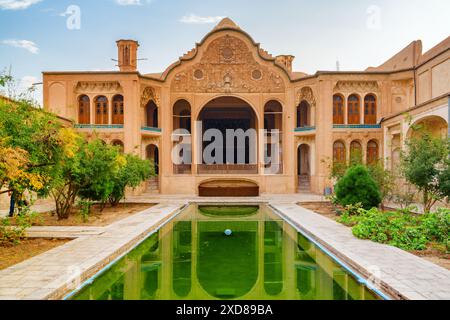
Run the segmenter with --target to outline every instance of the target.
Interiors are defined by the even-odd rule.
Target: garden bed
[[[95,226],[100,227],[107,226],[113,223],[150,208],[155,204],[125,203],[114,207],[107,205],[102,212],[100,206],[101,205],[94,205],[91,209],[91,213],[85,222],[78,209],[74,209],[68,219],[62,220],[58,220],[58,217],[52,212],[42,213],[37,215],[32,224],[34,226]]]
[[[408,252],[431,262],[449,270],[450,270],[450,254],[446,253],[442,250],[438,248],[433,244],[430,244],[427,250],[419,251],[408,251]],[[338,222],[339,218],[335,210],[335,208],[331,202],[303,202],[297,204],[304,208],[312,211],[334,221]]]
[[[18,244],[14,246],[0,246],[0,270],[2,270],[39,255],[52,249],[62,245],[70,241],[65,239],[25,239]]]

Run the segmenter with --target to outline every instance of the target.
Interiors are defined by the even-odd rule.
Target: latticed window
[[[348,99],[348,124],[360,124],[360,98],[356,95],[350,95]]]
[[[367,148],[367,162],[368,164],[372,164],[377,162],[379,158],[379,150],[378,143],[375,141],[373,140],[369,142]]]
[[[361,143],[357,141],[353,141],[350,146],[350,159],[353,164],[362,163],[363,154],[362,147]]]
[[[346,150],[344,142],[338,141],[334,143],[333,148],[333,159],[335,163],[346,163]]]
[[[377,101],[376,96],[375,96],[371,94],[366,96],[364,100],[365,118],[364,123],[367,124],[376,124],[377,122]]]
[[[113,108],[112,123],[115,124],[124,124],[124,99],[122,95],[115,95],[113,99]]]
[[[344,98],[340,95],[334,95],[333,98],[333,124],[335,124],[339,125],[344,124]]]
[[[95,99],[96,117],[96,124],[108,124],[108,99],[104,96],[100,96]]]
[[[90,100],[88,96],[84,95],[83,95],[79,97],[78,102],[78,120],[79,124],[90,124]]]

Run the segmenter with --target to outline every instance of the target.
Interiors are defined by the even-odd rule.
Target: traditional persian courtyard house
[[[137,71],[138,51],[139,44],[132,40],[117,40],[119,71],[103,72],[44,72],[44,105],[46,109],[73,121],[79,131],[91,136],[96,134],[107,143],[121,146],[128,153],[137,153],[156,162],[158,177],[149,182],[146,190],[163,194],[218,195],[288,194],[300,192],[322,193],[333,185],[329,178],[330,162],[348,162],[353,151],[360,151],[366,164],[383,158],[389,168],[395,168],[405,139],[412,134],[411,126],[420,123],[427,125],[437,135],[447,136],[449,128],[450,58],[450,37],[423,55],[421,41],[415,41],[379,67],[357,72],[320,71],[313,75],[292,71],[293,55],[272,56],[231,20],[227,18],[222,21],[194,48],[160,74],[142,74]],[[206,144],[198,141],[208,127],[222,131],[229,129],[256,129],[258,133],[257,141],[245,143],[245,150],[231,150],[257,154],[257,161],[251,161],[247,155],[243,163],[205,163],[200,155]],[[174,165],[171,151],[178,140],[172,133],[177,129],[184,129],[183,138],[191,138],[189,154],[183,154],[193,161]],[[276,163],[266,163],[266,151],[277,141],[281,142]],[[232,151],[224,147],[223,156]],[[279,135],[271,134],[272,130],[279,130]]]

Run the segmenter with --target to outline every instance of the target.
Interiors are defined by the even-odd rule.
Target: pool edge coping
[[[332,259],[336,262],[353,276],[355,277],[357,281],[365,286],[379,296],[384,300],[407,300],[406,298],[394,296],[383,288],[378,288],[369,284],[367,273],[369,272],[363,267],[333,247],[325,241],[321,239],[312,232],[308,230],[297,222],[293,220],[281,211],[269,203],[268,207],[294,228],[295,230],[304,236]]]
[[[103,232],[99,234],[82,237],[75,237],[67,243],[5,269],[0,270],[0,281],[3,280],[2,276],[17,271],[26,271],[27,267],[34,267],[33,262],[39,261],[44,255],[56,255],[58,251],[66,249],[69,244],[73,244],[87,240],[91,240],[102,236],[109,231],[114,233],[114,229],[125,223],[130,219],[134,218],[138,218],[161,206],[160,210],[164,211],[165,206],[169,205],[175,207],[170,211],[166,212],[158,212],[163,216],[150,226],[147,226],[144,231],[137,231],[135,235],[125,241],[111,253],[95,261],[91,261],[92,257],[79,263],[84,264],[90,263],[80,273],[73,277],[62,274],[57,275],[51,280],[36,280],[48,283],[42,288],[22,286],[0,287],[0,301],[1,300],[62,300],[69,294],[77,289],[74,284],[83,284],[90,278],[96,275],[118,257],[126,254],[135,248],[137,244],[146,240],[148,236],[160,229],[164,225],[176,217],[184,209],[189,205],[188,201],[181,202],[168,204],[162,203],[157,204],[151,208],[138,212],[127,218],[115,222],[105,227]],[[19,293],[9,295],[1,293],[4,288],[22,289],[33,288],[31,292],[23,295]],[[54,282],[62,283],[55,287],[48,287]],[[116,235],[116,239],[121,237]]]

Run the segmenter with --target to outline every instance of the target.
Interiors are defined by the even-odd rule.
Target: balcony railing
[[[299,127],[295,128],[295,132],[310,132],[316,130],[316,127],[315,126],[312,126],[308,127]]]
[[[161,133],[162,131],[162,129],[161,128],[147,127],[145,126],[140,129],[143,131],[148,132]]]
[[[192,165],[184,165],[186,164],[179,165],[175,165],[174,163],[173,171],[174,169],[174,174],[180,175],[185,174],[191,174],[192,172]]]
[[[124,127],[125,126],[120,124],[114,125],[109,125],[91,124],[76,124],[73,126],[77,129],[123,129]]]
[[[204,174],[206,175],[211,174],[215,175],[224,174],[232,175],[233,174],[258,174],[258,165],[248,164],[236,164],[228,165],[230,164],[218,165],[210,165],[202,164],[197,166],[197,170],[198,174]]]

